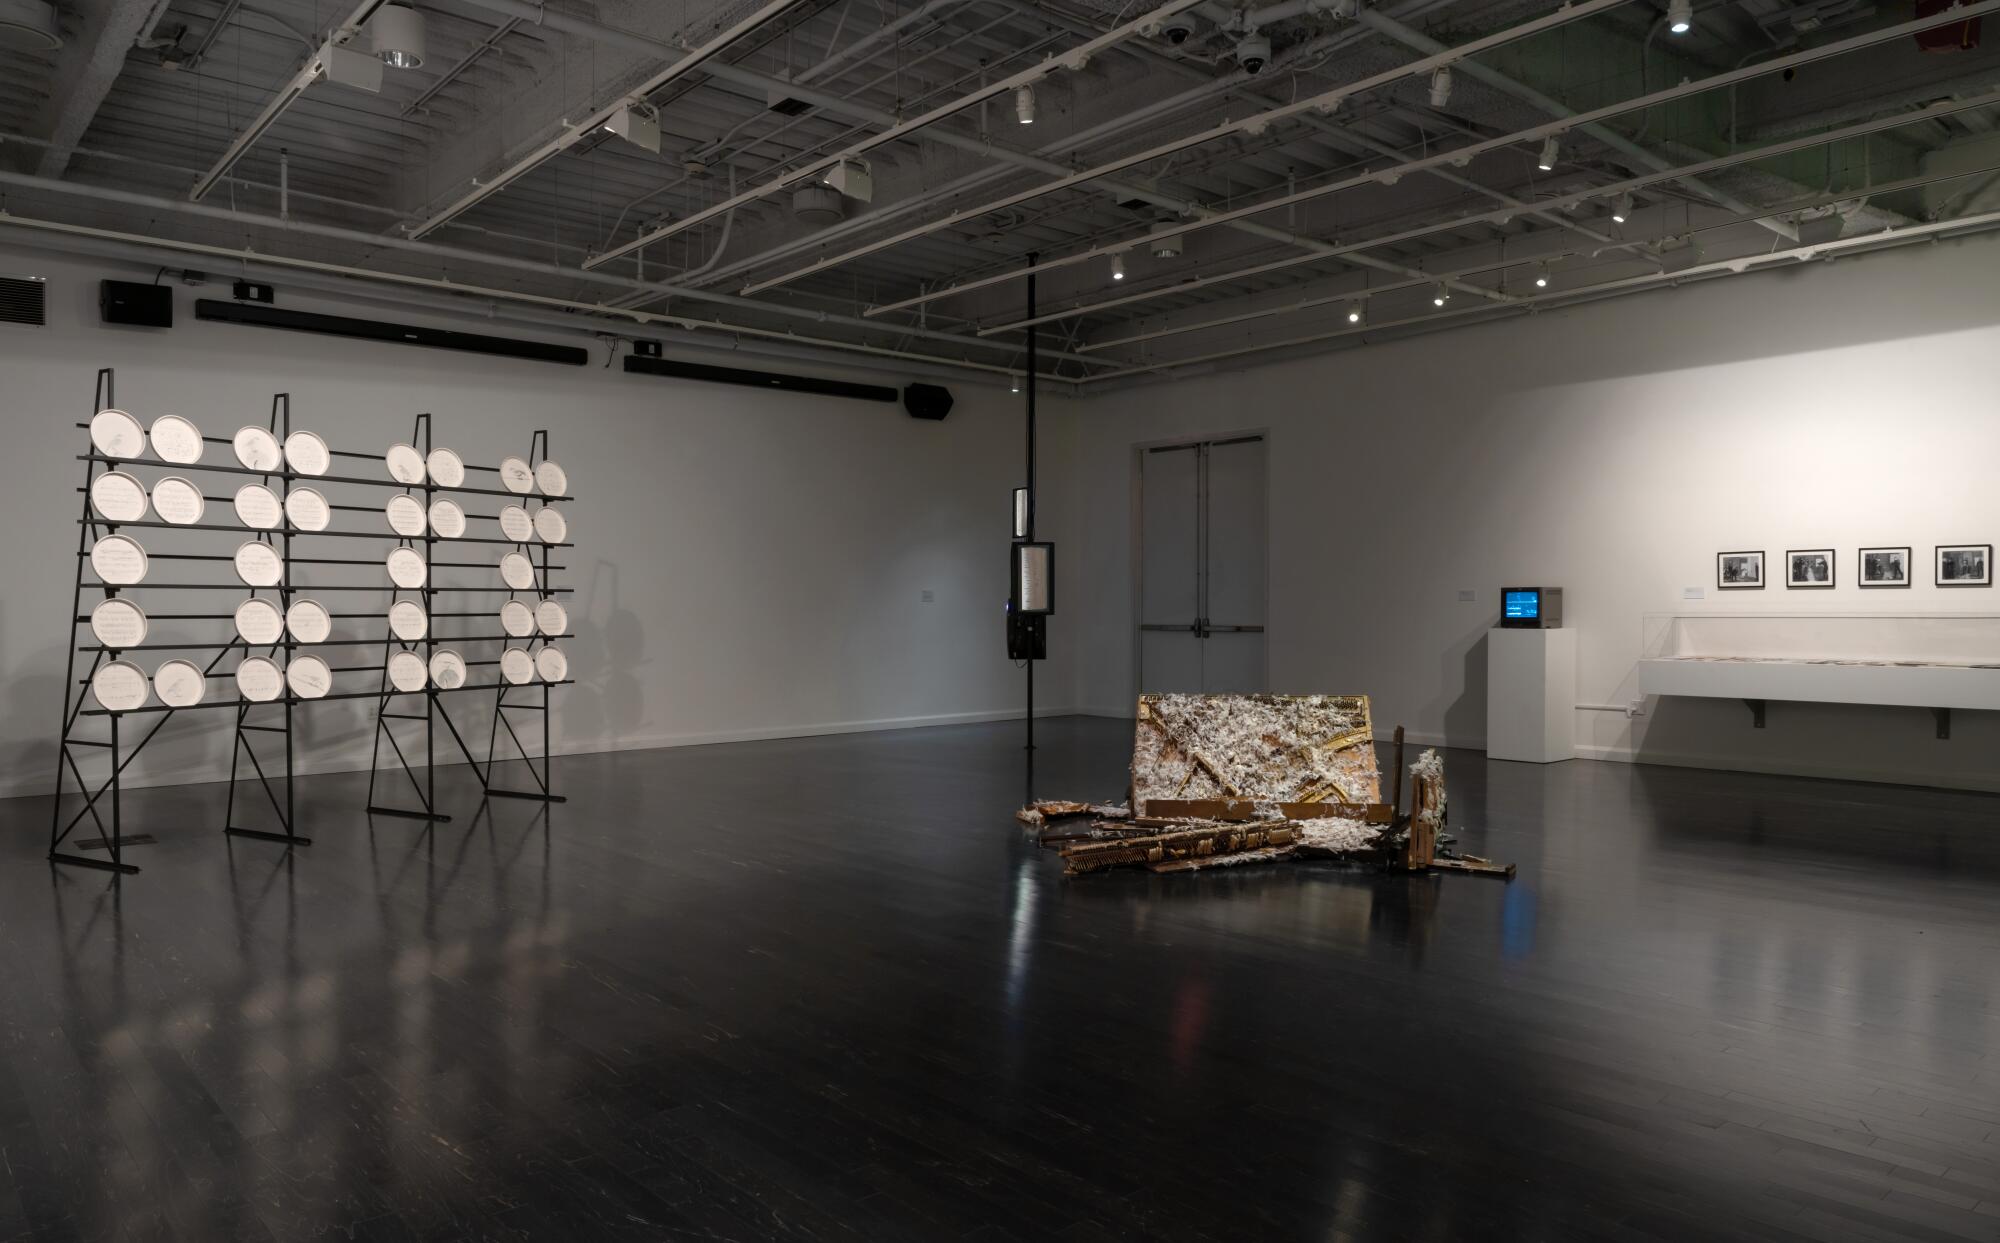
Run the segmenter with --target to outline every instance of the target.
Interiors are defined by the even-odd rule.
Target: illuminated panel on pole
[[[1021,614],[1051,614],[1053,610],[1053,544],[1045,542],[1018,542],[1012,545],[1012,562],[1010,603],[1012,611]]]
[[[1012,490],[1012,538],[1018,541],[1028,539],[1028,488],[1022,487]]]

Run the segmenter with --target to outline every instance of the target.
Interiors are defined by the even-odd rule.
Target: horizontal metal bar
[[[531,548],[558,548],[575,547],[574,542],[550,543],[539,541],[520,541],[497,537],[398,536],[391,531],[302,530],[288,525],[280,528],[254,528],[229,524],[203,523],[184,524],[150,520],[116,522],[98,517],[76,519],[79,525],[103,526],[110,530],[124,527],[235,532],[256,535],[317,536],[362,539],[396,539],[446,545],[462,543],[500,544]],[[292,560],[317,564],[379,564],[371,561],[353,560],[292,558]],[[357,507],[335,506],[359,511],[381,513],[380,507]]]
[[[401,588],[389,585],[345,584],[304,584],[282,583],[262,589],[298,593],[312,593],[332,591],[428,592],[432,593],[499,592],[512,594],[533,592],[538,594],[573,593],[575,588],[559,587],[516,589],[505,587],[473,587],[455,586],[447,587]],[[117,590],[138,587],[160,590],[200,590],[207,589],[240,591],[253,590],[240,583],[160,583],[145,581],[135,584],[111,584],[93,581],[84,583],[85,588],[111,588]]]
[[[243,724],[239,724],[238,729],[242,731],[250,731],[276,733],[282,734],[291,732],[287,727]]]
[[[558,803],[567,802],[566,796],[559,796],[540,792],[511,790],[490,787],[485,791],[486,795],[510,798]]]
[[[118,841],[119,848],[141,845],[157,844],[157,838],[150,834],[141,833],[129,835],[121,835]],[[112,840],[107,838],[92,838],[76,842],[78,849],[89,850],[112,850]]]
[[[77,646],[79,652],[118,652],[160,650],[199,651],[221,651],[240,646],[246,646],[240,638],[224,643],[148,643],[126,647],[113,647],[95,644]],[[566,639],[575,637],[572,631],[557,635],[537,634],[528,636],[490,635],[466,636],[431,636],[415,641],[436,644],[460,644],[484,642],[508,642],[518,638],[528,642],[537,639]],[[401,639],[376,638],[330,639],[310,644],[288,639],[258,647],[292,649],[341,646],[371,646],[390,642],[403,643]],[[232,620],[232,614],[213,615],[210,620]]]
[[[509,497],[526,496],[530,499],[541,499],[546,502],[575,500],[573,496],[539,496],[498,489],[461,487],[446,489],[428,485],[405,484],[397,480],[327,475],[311,475],[281,470],[268,471],[221,463],[163,463],[137,459],[115,458],[94,452],[77,455],[77,460],[99,461],[119,465],[168,466],[176,470],[197,470],[300,482],[311,487],[324,482],[386,487],[398,490],[421,488],[427,491],[436,491]]]
[[[449,815],[425,811],[417,811],[369,804],[365,809],[367,813],[385,815],[403,818],[439,822],[448,822],[452,819]]]
[[[333,693],[315,698],[305,698],[293,695],[282,695],[271,700],[255,701],[240,698],[210,701],[177,708],[160,705],[148,705],[115,714],[128,716],[147,713],[202,710],[213,708],[238,708],[288,704],[301,705],[338,700],[372,698],[385,699],[397,695],[429,695],[498,689],[505,684],[495,683],[463,686],[452,688],[427,687],[423,690],[410,692],[384,691]],[[115,715],[108,708],[82,709],[82,715],[97,716]],[[575,684],[575,679],[564,679],[558,682],[547,682],[524,684],[548,686]]]
[[[126,874],[137,874],[141,870],[138,866],[91,858],[60,852],[52,851],[46,857],[52,862]]]
[[[312,838],[293,834],[245,828],[231,825],[224,828],[227,835],[280,842],[290,845],[308,846],[312,844]]]

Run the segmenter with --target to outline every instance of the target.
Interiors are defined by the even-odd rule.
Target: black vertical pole
[[[1026,405],[1026,467],[1027,505],[1025,532],[1027,541],[1034,542],[1037,501],[1036,472],[1036,401],[1038,373],[1037,352],[1038,330],[1031,323],[1027,330],[1025,391]],[[1034,650],[1031,642],[1026,663],[1026,750],[1034,750]],[[1036,283],[1035,266],[1039,255],[1030,253],[1027,281],[1027,319],[1032,321],[1036,315]]]

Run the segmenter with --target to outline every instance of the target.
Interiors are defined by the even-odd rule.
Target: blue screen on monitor
[[[1541,593],[1537,590],[1510,590],[1505,592],[1504,601],[1504,616],[1508,619],[1531,620],[1539,619],[1540,613]]]

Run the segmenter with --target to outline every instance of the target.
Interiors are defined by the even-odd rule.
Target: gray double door
[[[1265,618],[1267,514],[1266,445],[1262,436],[1245,436],[1146,449],[1141,458],[1140,686],[1143,693],[1264,691],[1267,687]]]

